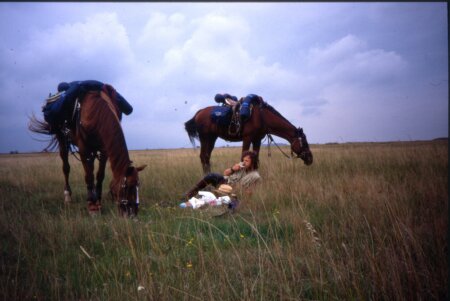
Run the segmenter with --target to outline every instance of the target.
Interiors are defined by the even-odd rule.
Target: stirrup
[[[228,134],[232,136],[236,136],[239,134],[241,127],[240,120],[240,116],[235,110],[236,107],[233,107],[233,111],[230,123],[228,129]],[[235,132],[232,132],[231,129],[232,125],[235,125],[236,127],[236,128]]]
[[[232,136],[236,136],[238,135],[240,131],[240,127],[241,127],[239,122],[236,122],[238,123],[232,121],[229,126],[228,129],[228,134]],[[232,127],[232,125],[235,125],[236,127],[236,129],[233,133],[231,129]]]

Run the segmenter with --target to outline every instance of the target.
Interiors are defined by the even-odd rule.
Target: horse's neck
[[[265,125],[268,133],[282,138],[286,140],[291,143],[295,139],[295,135],[296,129],[290,122],[283,118],[268,110],[269,109],[264,109],[264,112],[263,112]]]
[[[114,179],[118,180],[122,179],[131,163],[126,145],[121,149],[122,150],[117,149],[112,152],[109,152],[109,156],[110,164]]]
[[[131,163],[125,139],[120,122],[117,117],[116,112],[113,111],[114,108],[107,102],[111,99],[102,99],[100,96],[100,99],[91,99],[91,104],[90,109],[96,111],[96,126],[95,126],[98,137],[102,140],[103,149],[108,157],[113,175],[114,179],[119,180],[123,177],[128,167]]]
[[[109,158],[112,172],[115,179],[120,179],[125,175],[126,169],[130,166],[131,162],[128,150],[123,132],[119,122],[118,126],[114,127],[113,132],[108,135],[106,135],[103,141],[105,150],[106,150]]]

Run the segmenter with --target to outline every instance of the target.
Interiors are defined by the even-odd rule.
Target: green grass
[[[149,164],[141,174],[141,207],[138,222],[117,217],[117,209],[108,196],[107,189],[111,174],[108,168],[104,186],[103,214],[95,218],[88,216],[85,200],[84,174],[80,163],[71,157],[73,201],[70,205],[63,202],[63,175],[58,154],[25,154],[0,156],[0,269],[0,292],[3,300],[441,300],[448,299],[448,143],[444,141],[424,142],[368,143],[313,145],[314,164],[308,168],[299,160],[288,160],[273,149],[271,158],[263,148],[260,156],[263,184],[249,197],[243,197],[237,214],[215,219],[211,210],[178,209],[178,200],[202,175],[198,151],[193,149],[133,151],[131,156],[136,165]],[[240,150],[236,148],[218,148],[213,153],[213,170],[220,172],[239,159]]]

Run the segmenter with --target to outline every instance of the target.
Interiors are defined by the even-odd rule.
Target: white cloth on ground
[[[185,203],[188,206],[181,206],[184,207],[192,207],[193,209],[197,209],[206,205],[213,206],[219,206],[223,204],[228,204],[232,201],[231,200],[229,196],[225,196],[217,197],[212,193],[207,191],[200,191],[197,193],[201,196],[199,198],[193,197],[191,198]]]

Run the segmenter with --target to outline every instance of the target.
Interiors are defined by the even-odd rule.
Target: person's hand
[[[238,163],[234,164],[231,168],[233,172],[237,172],[238,171],[245,166],[241,163],[243,162]]]
[[[237,163],[235,164],[229,168],[228,168],[224,171],[224,175],[227,176],[229,176],[234,173],[240,170],[242,167],[241,163]]]

